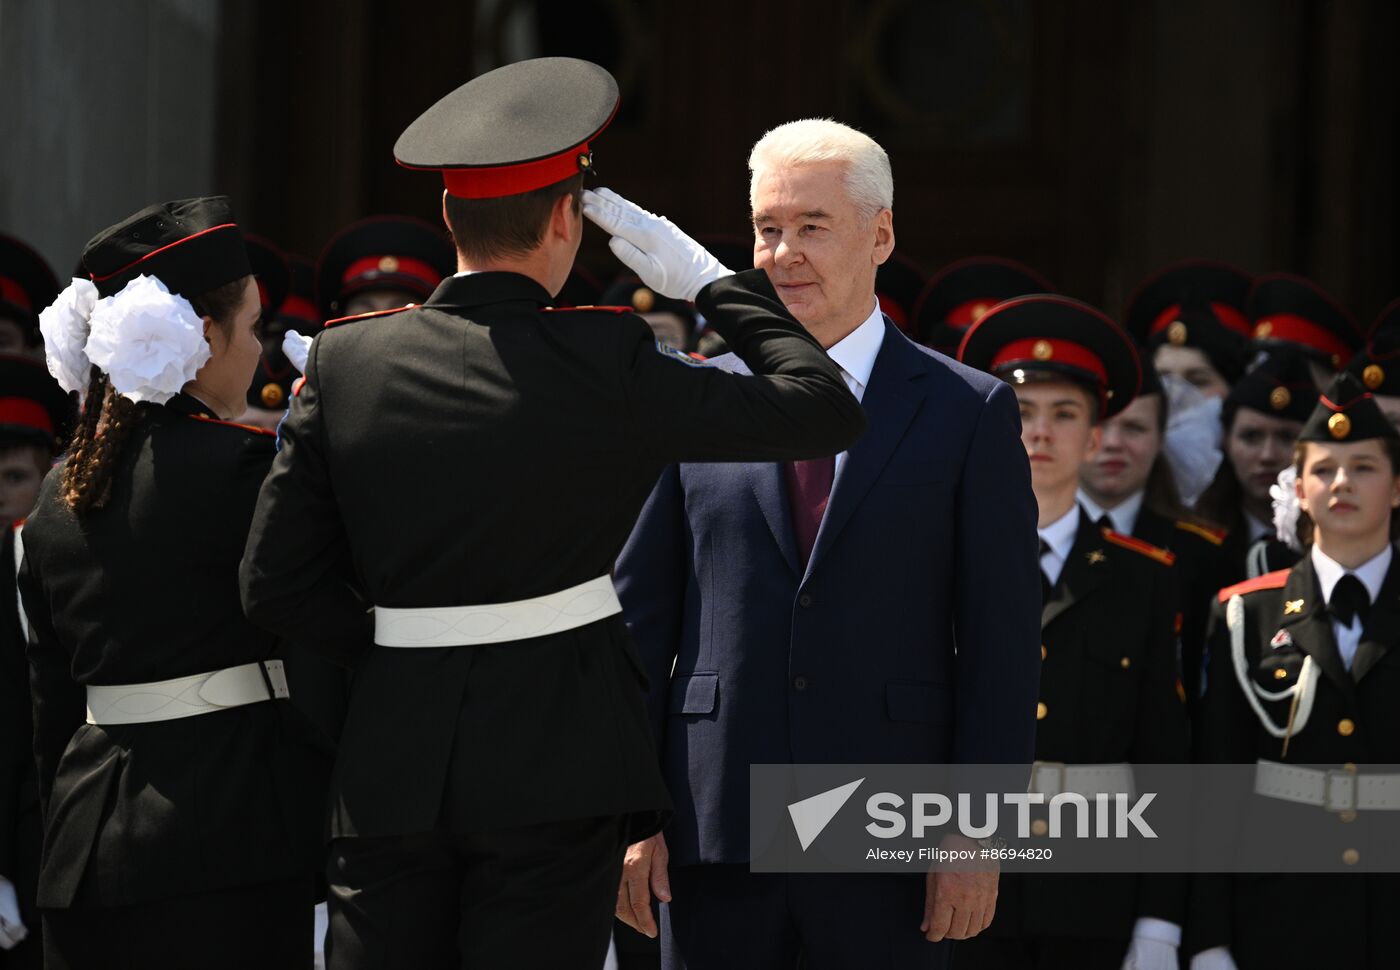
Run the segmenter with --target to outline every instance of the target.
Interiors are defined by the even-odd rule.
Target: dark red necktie
[[[830,494],[834,478],[835,458],[831,457],[784,463],[784,476],[790,502],[794,532],[804,570],[810,558]]]

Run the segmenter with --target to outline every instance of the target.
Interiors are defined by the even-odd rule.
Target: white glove
[[[313,337],[305,336],[294,330],[289,330],[285,332],[282,344],[282,349],[289,362],[295,367],[298,372],[304,374]]]
[[[1162,919],[1143,917],[1136,920],[1129,948],[1122,966],[1122,970],[1178,970],[1177,953],[1181,938],[1181,929],[1179,925]]]
[[[28,931],[21,919],[16,892],[13,883],[4,877],[0,877],[0,950],[9,950],[24,940],[28,935]]]
[[[583,191],[583,211],[585,216],[611,235],[609,247],[617,258],[632,270],[650,288],[666,297],[691,301],[706,284],[734,273],[667,219],[650,213],[606,188]]]
[[[1217,946],[1198,953],[1190,960],[1190,970],[1238,970],[1227,946]]]

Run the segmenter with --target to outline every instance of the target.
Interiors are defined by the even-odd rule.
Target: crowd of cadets
[[[1365,330],[1315,283],[1286,273],[1254,276],[1222,263],[1189,260],[1164,269],[1138,287],[1117,323],[1096,309],[1062,296],[1038,272],[1010,260],[983,256],[957,261],[929,277],[898,255],[881,267],[876,284],[881,308],[909,338],[1015,383],[1039,502],[1044,602],[1037,758],[1067,764],[1187,761],[1191,756],[1294,759],[1271,742],[1259,751],[1254,737],[1209,737],[1208,730],[1250,730],[1234,721],[1242,701],[1223,659],[1223,605],[1230,595],[1270,590],[1307,603],[1319,598],[1301,569],[1280,574],[1303,558],[1302,543],[1283,541],[1274,525],[1273,487],[1333,376],[1344,369],[1390,422],[1400,424],[1400,300]],[[287,329],[310,335],[326,320],[422,302],[457,266],[446,233],[416,219],[381,217],[357,222],[334,237],[315,264],[254,236],[246,237],[264,308],[263,355],[240,422],[274,428],[287,407],[298,373],[281,349]],[[0,518],[17,523],[25,517],[73,422],[72,405],[46,372],[36,315],[59,294],[59,282],[41,257],[19,240],[0,236]],[[1030,948],[1048,932],[1104,942],[1105,954],[1118,953],[1138,920],[1186,923],[1183,882],[1160,877],[1125,891],[1124,878],[1085,877],[1068,893],[1062,879],[1004,878],[999,914],[983,943],[963,948],[975,966],[1037,961]],[[13,596],[0,596],[3,780],[0,784],[0,877],[15,884],[30,927],[39,836],[22,631]],[[641,313],[660,341],[702,359],[725,351],[690,304],[661,296],[628,276],[604,288],[580,266],[559,295],[560,305],[622,305]],[[1397,740],[1379,738],[1379,698],[1358,689],[1385,653],[1383,643],[1360,670],[1320,664],[1338,682],[1326,715],[1335,719],[1333,744],[1301,745],[1310,760],[1400,762]],[[1209,434],[1194,460],[1221,455],[1209,484],[1184,482],[1167,457],[1173,402],[1205,410]],[[729,265],[749,265],[745,241],[711,238],[704,242]],[[14,546],[8,528],[0,561],[0,588],[14,589]],[[1208,919],[1199,948],[1240,940],[1239,933]],[[1202,726],[1212,692],[1225,708]],[[1078,402],[1056,390],[1068,385],[1091,390]],[[1364,930],[1357,964],[1366,960]],[[1205,671],[1227,670],[1217,683]]]

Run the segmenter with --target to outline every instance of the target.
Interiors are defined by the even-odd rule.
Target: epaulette
[[[208,417],[201,415],[187,415],[192,419],[207,423],[220,425],[240,429],[255,434],[276,437],[276,433],[266,428]]]
[[[1283,569],[1258,576],[1219,590],[1218,596],[1220,603],[1226,603],[1234,596],[1266,589],[1276,589],[1284,587],[1291,569]]]
[[[1193,522],[1185,520],[1177,520],[1174,524],[1178,529],[1198,536],[1216,546],[1221,546],[1227,534],[1224,530],[1215,529]]]
[[[1103,535],[1105,539],[1121,547],[1129,549],[1170,567],[1175,561],[1175,555],[1168,550],[1156,546],[1134,537],[1116,532],[1109,529],[1102,529]]]
[[[403,306],[391,308],[327,320],[324,324],[324,328],[327,328],[349,322],[390,315],[409,309],[416,308],[418,304],[408,304]]]
[[[585,305],[583,306],[555,307],[543,307],[543,312],[561,312],[588,311],[618,314],[629,314],[635,312],[633,307],[627,306]]]

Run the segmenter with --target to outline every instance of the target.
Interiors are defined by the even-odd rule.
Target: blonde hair
[[[888,155],[878,143],[860,131],[830,119],[814,118],[790,122],[772,129],[763,135],[753,147],[747,163],[751,174],[750,201],[752,208],[758,179],[770,169],[833,162],[845,164],[847,192],[853,202],[868,218],[893,205],[893,177]]]

